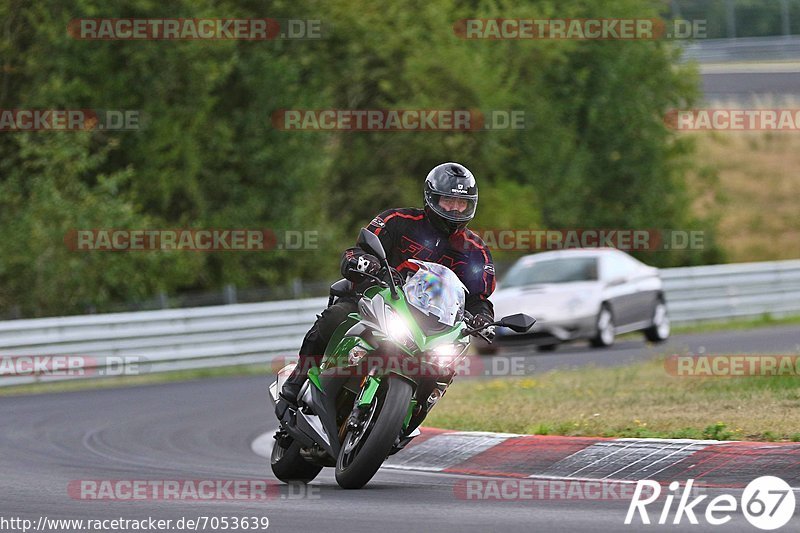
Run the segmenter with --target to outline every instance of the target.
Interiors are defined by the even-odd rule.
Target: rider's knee
[[[336,329],[347,317],[348,312],[343,306],[335,305],[324,310],[319,320],[318,318],[317,326],[322,337],[326,339],[330,339]]]

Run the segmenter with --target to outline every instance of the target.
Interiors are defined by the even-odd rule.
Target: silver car
[[[538,349],[545,351],[553,350],[559,343],[580,339],[589,339],[594,347],[607,347],[613,345],[616,335],[641,330],[647,339],[653,342],[663,342],[669,337],[670,327],[661,281],[657,269],[644,264],[625,253],[613,248],[596,248],[553,251],[526,256],[518,260],[506,274],[490,299],[494,303],[496,316],[504,316],[511,313],[527,313],[538,320],[528,337],[538,338]],[[515,335],[511,330],[498,330],[498,340]]]

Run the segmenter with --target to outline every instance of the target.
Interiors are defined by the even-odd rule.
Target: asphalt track
[[[800,96],[800,72],[727,72],[723,73],[704,73],[702,77],[703,93],[708,101],[746,101],[762,97],[769,96],[773,103],[780,103],[787,99],[796,101]]]
[[[266,379],[249,377],[205,380],[154,386],[0,398],[3,428],[0,432],[0,518],[25,518],[37,522],[39,517],[85,519],[143,518],[174,519],[208,516],[224,517],[265,516],[270,520],[269,530],[345,532],[362,531],[606,531],[663,529],[658,526],[622,525],[629,502],[573,500],[478,501],[458,499],[453,486],[461,476],[384,470],[362,491],[339,490],[330,472],[323,472],[304,498],[284,487],[276,498],[254,502],[130,501],[111,502],[74,499],[66,491],[71,480],[142,480],[273,479],[265,459],[254,454],[250,446],[255,437],[275,427],[267,407]],[[746,351],[751,346],[763,351],[796,353],[799,337],[796,326],[676,337],[668,349],[703,345],[708,352]],[[631,340],[610,351],[592,351],[577,346],[551,354],[533,356],[541,370],[549,364],[579,364],[591,361],[612,364],[651,355],[644,342]],[[736,530],[755,531],[740,514],[725,526],[663,526],[674,531]],[[730,489],[709,489],[709,495],[725,492],[738,496],[740,492]],[[797,531],[800,521],[796,516],[785,529]]]
[[[784,66],[756,65],[752,70],[732,71],[733,69],[724,69],[728,71],[713,72],[703,71],[702,76],[702,89],[705,99],[712,102],[720,102],[737,101],[743,103],[753,103],[760,99],[766,104],[788,105],[800,98],[800,66],[793,71],[786,71]]]
[[[750,330],[735,330],[672,336],[665,344],[656,345],[643,342],[643,337],[637,334],[621,337],[611,349],[596,349],[589,347],[587,342],[578,342],[560,345],[554,352],[535,354],[531,354],[531,346],[525,342],[510,341],[501,347],[499,354],[515,357],[524,355],[536,371],[541,372],[557,368],[579,366],[591,363],[598,366],[614,366],[654,357],[662,353],[677,354],[691,353],[696,354],[789,354],[800,355],[800,325],[790,325]]]

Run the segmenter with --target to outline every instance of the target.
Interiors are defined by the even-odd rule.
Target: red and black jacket
[[[422,209],[414,208],[399,208],[385,211],[372,220],[367,228],[379,237],[386,252],[389,264],[405,275],[408,271],[416,271],[416,266],[407,260],[412,258],[441,264],[453,270],[468,290],[466,301],[466,310],[473,314],[484,314],[493,319],[494,315],[492,303],[487,299],[495,289],[495,273],[490,251],[478,235],[468,229],[454,233],[448,237],[433,227]],[[344,276],[352,281],[362,281],[358,274],[347,271],[349,261],[366,253],[357,246],[344,251],[341,268]]]

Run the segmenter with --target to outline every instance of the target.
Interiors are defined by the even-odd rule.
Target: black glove
[[[478,314],[473,316],[470,322],[470,328],[474,329],[481,328],[478,333],[485,337],[490,341],[494,339],[495,335],[495,326],[490,324],[495,321],[491,318],[482,314]]]
[[[348,267],[353,271],[375,275],[377,275],[381,268],[381,264],[378,258],[369,254],[364,254],[358,257],[353,257],[348,260]]]

